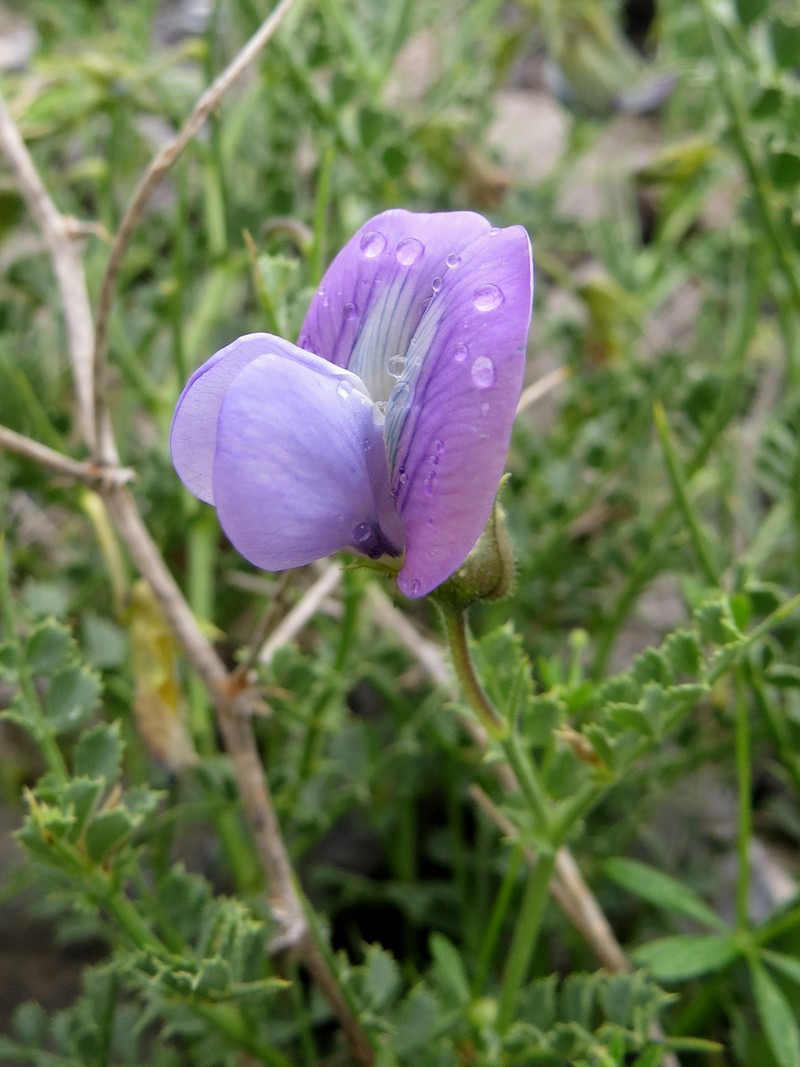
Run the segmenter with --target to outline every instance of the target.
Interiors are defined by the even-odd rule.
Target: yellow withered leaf
[[[197,764],[198,756],[186,723],[186,709],[178,679],[178,660],[176,646],[150,584],[143,579],[138,579],[131,589],[128,623],[131,640],[135,681],[134,710],[137,728],[150,754],[173,772],[178,773]]]

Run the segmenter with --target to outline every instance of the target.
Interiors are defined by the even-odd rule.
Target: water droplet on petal
[[[402,375],[406,361],[404,355],[398,354],[390,358],[387,365],[387,373],[393,378],[397,379]]]
[[[365,258],[374,258],[381,254],[386,246],[386,239],[384,235],[377,231],[369,231],[362,236],[360,243],[360,248]]]
[[[491,236],[495,236],[499,234],[500,232],[500,228],[498,227],[492,227],[489,232],[490,237]]]
[[[431,528],[434,524],[434,521],[432,517],[428,517],[426,521],[427,525]]]
[[[496,370],[493,362],[488,356],[479,356],[473,363],[471,367],[471,375],[473,382],[478,389],[485,389],[494,385],[496,377]]]
[[[411,589],[412,593],[412,596],[418,596],[421,586],[419,580],[415,579],[412,583]]]
[[[447,255],[445,261],[448,268],[452,269],[458,266],[461,261],[461,257],[457,253],[452,253]]]
[[[432,289],[434,294],[438,293],[441,289],[443,285],[443,278],[440,276],[438,276],[433,279],[432,283]]]
[[[444,443],[442,440],[438,439],[434,441],[434,448],[437,453],[443,452],[444,448]]]
[[[432,301],[432,297],[429,297],[420,302],[419,309],[420,316],[424,315],[428,309]]]
[[[337,394],[344,399],[350,396],[353,390],[352,384],[348,381],[342,379],[337,386]]]
[[[352,534],[354,544],[362,544],[369,540],[372,534],[372,528],[370,524],[365,522],[363,522],[356,525]]]
[[[488,416],[490,410],[490,406],[488,402],[483,402],[481,405],[481,415],[484,417]]]
[[[474,293],[473,298],[473,304],[476,309],[481,312],[487,312],[492,310],[502,304],[505,298],[501,289],[497,286],[491,283],[480,286]]]
[[[370,438],[363,438],[363,450],[366,452],[370,451],[372,446],[372,442]]]
[[[398,483],[401,485],[405,485],[408,481],[408,475],[404,466],[400,466],[398,474]]]
[[[345,304],[343,309],[344,315],[347,320],[351,320],[357,317],[358,313],[358,309],[357,305],[351,302]]]
[[[399,242],[395,252],[397,261],[404,266],[409,266],[415,263],[420,258],[424,251],[424,244],[415,238],[406,238]]]
[[[433,467],[438,466],[440,461],[439,456],[434,454],[429,457],[429,461]]]
[[[453,349],[453,357],[456,362],[463,362],[466,358],[469,352],[469,349],[467,345],[463,343],[457,343]]]
[[[399,381],[394,387],[390,395],[393,405],[400,404],[404,404],[408,403],[411,391],[407,382]]]

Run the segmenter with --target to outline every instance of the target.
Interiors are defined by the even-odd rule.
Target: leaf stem
[[[741,931],[747,931],[749,923],[750,867],[750,841],[752,833],[752,779],[750,757],[750,733],[749,714],[744,681],[743,670],[740,666],[735,673],[735,756],[738,800],[737,809],[737,853],[738,863],[736,889],[736,916],[737,928]]]
[[[555,852],[547,852],[540,855],[529,876],[523,897],[510,952],[506,964],[501,988],[497,1027],[499,1033],[504,1033],[512,1022],[518,993],[526,979],[541,927],[549,892],[549,887],[554,871],[556,859]]]

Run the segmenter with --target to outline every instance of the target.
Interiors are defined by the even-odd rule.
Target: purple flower
[[[503,468],[522,380],[532,297],[532,263],[528,236],[520,226],[498,229],[473,212],[418,214],[393,209],[373,218],[360,229],[333,261],[312,301],[296,345],[269,334],[246,334],[214,355],[194,373],[178,400],[171,431],[172,459],[181,480],[197,497],[216,506],[223,530],[244,557],[265,570],[296,567],[345,548],[373,557],[404,556],[397,583],[411,597],[424,596],[457,570],[475,544],[489,518]]]

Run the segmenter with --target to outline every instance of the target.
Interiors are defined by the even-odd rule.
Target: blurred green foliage
[[[385,1065],[657,1064],[668,1047],[686,1063],[796,1066],[800,1054],[798,898],[757,893],[765,853],[796,874],[800,836],[800,623],[792,610],[800,582],[800,152],[800,21],[783,0],[661,1],[642,41],[613,4],[305,0],[167,177],[127,255],[111,327],[114,425],[153,536],[231,664],[244,655],[274,597],[287,608],[308,584],[255,576],[220,537],[213,514],[183,493],[167,459],[166,435],[175,399],[190,370],[231,337],[264,327],[293,336],[327,261],[358,224],[385,207],[480,210],[531,232],[539,270],[530,380],[556,365],[570,370],[555,392],[519,414],[504,501],[519,557],[513,596],[475,612],[473,654],[484,685],[537,771],[549,819],[536,819],[521,795],[502,796],[491,767],[460,733],[451,698],[433,685],[392,632],[375,626],[363,570],[346,571],[338,618],[322,613],[260,673],[268,713],[255,724],[285,836],[340,980]],[[61,941],[99,941],[101,962],[85,966],[81,993],[54,1016],[32,1001],[19,1006],[0,1041],[0,1063],[193,1065],[344,1063],[328,1007],[287,962],[269,956],[270,918],[231,776],[199,681],[169,655],[170,711],[184,714],[200,759],[176,775],[156,761],[140,715],[143,663],[163,662],[165,633],[157,617],[138,629],[135,589],[83,492],[7,452],[0,467],[0,504],[6,517],[2,593],[0,797],[13,812],[25,858],[0,884],[0,898],[48,914]],[[261,0],[211,2],[205,28],[183,36],[165,30],[165,4],[32,0],[24,9],[38,36],[30,63],[0,81],[58,207],[86,225],[80,238],[94,298],[114,232],[141,170],[268,11]],[[0,422],[68,453],[77,437],[63,330],[52,274],[9,177],[0,175]],[[528,885],[523,846],[547,851],[567,841],[637,970],[606,975],[579,934],[552,907],[506,1028],[503,977]],[[537,177],[514,173],[492,125],[510,90],[559,109],[564,151]],[[666,73],[676,84],[656,116],[620,114],[618,99]],[[500,806],[518,840],[506,840],[470,799],[476,783]],[[414,605],[412,618],[426,632],[436,618]],[[514,132],[538,145],[535,125]]]

